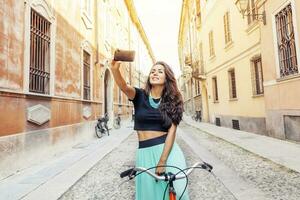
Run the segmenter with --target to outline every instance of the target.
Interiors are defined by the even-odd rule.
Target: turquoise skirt
[[[146,173],[142,173],[135,178],[136,193],[135,200],[163,200],[164,192],[168,182],[162,181],[155,182],[155,179]],[[152,147],[149,143],[141,148],[141,144],[137,150],[136,155],[136,166],[139,167],[149,168],[157,165],[164,148],[164,143],[158,144],[154,144]],[[186,167],[185,159],[182,151],[175,141],[168,157],[166,164],[178,167],[181,169],[185,169]],[[178,200],[181,195],[186,185],[186,179],[175,180],[174,185]],[[179,172],[180,170],[170,167],[166,167],[166,172],[171,172],[175,174]],[[189,200],[187,188],[184,194],[184,196],[180,199],[185,200]],[[169,200],[168,188],[167,188],[165,200]],[[155,168],[150,171],[155,172]]]

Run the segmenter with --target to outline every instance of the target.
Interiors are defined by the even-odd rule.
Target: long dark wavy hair
[[[162,65],[164,68],[165,74],[166,80],[165,78],[164,88],[162,92],[161,101],[159,108],[160,113],[161,112],[163,119],[164,122],[163,127],[167,128],[171,128],[170,127],[173,122],[175,125],[179,125],[179,124],[182,119],[182,115],[184,110],[182,96],[177,86],[177,84],[175,76],[172,70],[168,64],[162,61],[158,61],[152,66],[158,65]],[[145,91],[148,96],[150,92],[152,87],[150,83],[150,76],[149,74],[145,87]]]

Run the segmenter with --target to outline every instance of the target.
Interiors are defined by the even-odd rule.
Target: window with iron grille
[[[237,98],[236,83],[235,75],[235,71],[236,70],[232,69],[228,71],[229,77],[229,83],[230,95],[230,99],[234,99]]]
[[[215,122],[216,126],[221,126],[221,122],[219,117],[217,117],[216,119],[215,117]]]
[[[217,77],[213,77],[212,79],[213,91],[213,96],[214,102],[218,102],[219,98],[218,100],[218,90],[217,81]]]
[[[210,57],[211,57],[215,55],[214,45],[213,36],[213,31],[210,31],[209,34],[209,41],[210,53]]]
[[[276,22],[277,40],[277,44],[279,57],[280,77],[285,77],[291,75],[298,74],[299,72],[297,60],[297,57],[295,41],[295,36],[293,24],[293,16],[291,4],[287,6],[278,13],[275,17]]]
[[[227,13],[223,16],[224,23],[224,27],[225,39],[225,44],[227,44],[232,41],[230,27],[230,25],[229,12],[225,12]]]
[[[50,29],[50,25],[52,24],[34,10],[31,8],[30,27],[30,58],[29,87],[29,91],[31,92],[45,94],[49,94],[50,70]]]
[[[232,127],[233,129],[240,130],[239,120],[232,120]]]
[[[256,14],[257,14],[257,9],[255,4],[255,0],[250,0],[247,8],[248,17],[247,15],[248,25],[249,25],[258,20],[256,19],[258,18]]]
[[[86,100],[91,100],[90,93],[90,65],[91,63],[90,58],[91,58],[89,53],[85,51],[83,51],[83,98]]]
[[[263,77],[262,64],[260,56],[259,58],[254,59],[250,62],[252,62],[252,76],[253,94],[255,95],[259,95],[264,93],[263,82]]]

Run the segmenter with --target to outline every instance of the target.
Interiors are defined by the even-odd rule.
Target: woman
[[[165,62],[156,62],[151,69],[146,85],[145,89],[136,88],[126,84],[119,70],[121,63],[112,60],[112,66],[111,70],[117,84],[120,88],[127,96],[129,100],[133,102],[135,111],[134,128],[138,133],[139,147],[136,154],[136,166],[147,168],[158,166],[155,170],[155,173],[160,175],[166,172],[171,172],[176,173],[180,170],[169,167],[165,168],[164,165],[170,165],[178,167],[182,169],[186,168],[184,156],[181,150],[175,141],[176,129],[182,118],[183,106],[182,97],[178,89],[174,75],[170,67]],[[147,174],[144,173],[136,177],[136,200],[158,200],[162,199],[167,183],[161,181],[157,182]],[[174,186],[179,197],[184,190],[186,183],[185,179],[174,181]],[[181,200],[189,200],[187,190]]]

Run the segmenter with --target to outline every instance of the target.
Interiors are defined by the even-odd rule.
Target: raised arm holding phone
[[[183,107],[182,95],[179,91],[173,71],[165,62],[156,62],[151,69],[146,83],[145,88],[139,88],[128,85],[120,73],[120,68],[123,61],[130,62],[134,60],[134,55],[133,51],[128,51],[116,50],[111,68],[115,81],[118,86],[134,104],[135,115],[134,122],[134,129],[138,134],[139,146],[136,155],[136,166],[147,168],[157,166],[155,173],[160,175],[167,171],[177,173],[177,169],[165,167],[165,165],[172,165],[184,169],[186,165],[184,156],[180,148],[175,141],[177,127],[182,119]],[[142,174],[136,178],[136,200],[149,200],[160,199],[166,186],[166,182],[156,182],[152,177]],[[185,178],[174,183],[177,192],[183,191],[186,183]],[[189,199],[187,191],[182,199],[185,200]]]

